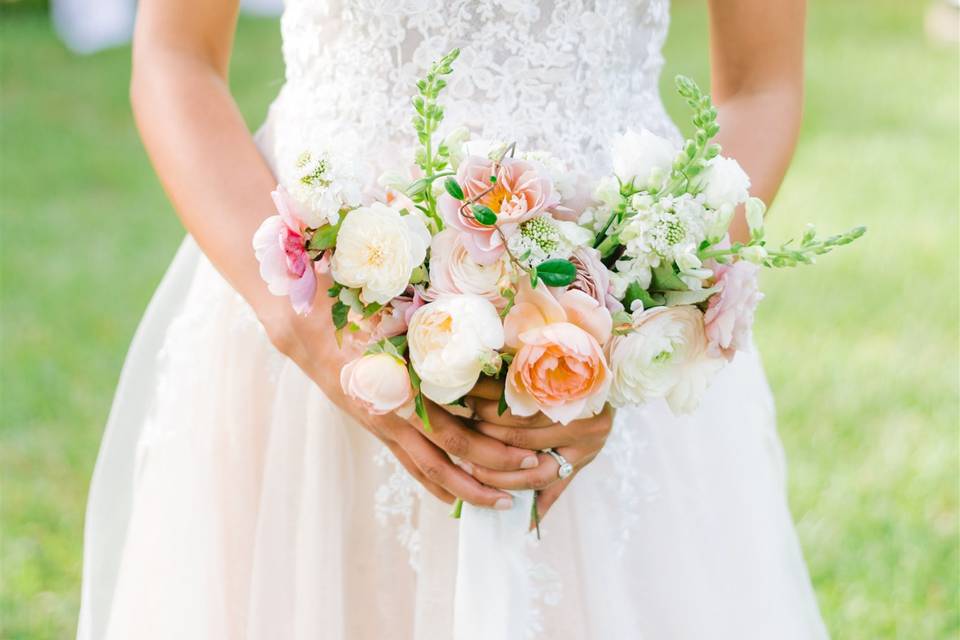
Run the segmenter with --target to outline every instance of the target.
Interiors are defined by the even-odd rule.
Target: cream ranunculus
[[[430,240],[430,235],[421,218],[416,215],[402,215],[395,208],[379,203],[349,211],[338,232],[336,249],[331,262],[331,272],[336,281],[348,287],[361,289],[360,297],[363,302],[384,304],[404,292],[414,269],[423,263]]]
[[[440,404],[452,403],[467,393],[475,384],[485,365],[495,359],[504,342],[504,330],[496,308],[485,298],[470,294],[443,296],[419,308],[410,319],[407,336],[411,363],[421,379],[421,390],[425,396]]]
[[[708,354],[702,313],[694,306],[671,307],[657,307],[636,314],[632,333],[612,338],[609,348],[610,358],[609,364],[613,378],[610,401],[616,406],[639,404],[664,397],[675,415],[689,413],[696,409],[704,392],[717,371],[724,366],[724,360]]]
[[[656,135],[645,128],[638,132],[630,130],[615,139],[612,146],[614,173],[625,182],[633,181],[635,186],[642,187],[648,186],[659,177],[664,177],[669,171],[678,151],[670,141]]]
[[[720,209],[724,207],[734,207],[746,201],[749,196],[750,179],[735,159],[718,156],[707,164],[707,168],[702,175],[704,186],[703,194],[706,204],[713,209]]]
[[[371,414],[381,415],[396,411],[404,413],[409,411],[409,406],[414,397],[406,365],[395,356],[385,353],[376,353],[362,356],[350,362],[342,368],[340,378],[342,387],[346,395],[359,403]]]

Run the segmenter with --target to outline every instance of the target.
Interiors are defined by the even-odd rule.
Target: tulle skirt
[[[91,487],[86,526],[80,640],[220,639],[451,639],[458,523],[447,515],[450,508],[420,490],[379,442],[335,407],[296,366],[274,350],[251,311],[187,237],[146,312],[123,369]],[[771,396],[757,356],[743,353],[719,375],[696,415],[675,419],[663,403],[619,412],[605,450],[573,482],[543,523],[541,542],[529,541],[529,573],[534,586],[529,620],[508,638],[561,639],[826,638],[786,501],[783,459]]]

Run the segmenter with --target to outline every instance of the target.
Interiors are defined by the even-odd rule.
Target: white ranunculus
[[[634,185],[638,187],[649,186],[652,178],[663,177],[668,173],[679,151],[670,141],[656,135],[646,129],[641,129],[640,133],[630,130],[615,139],[612,146],[614,173],[625,182],[634,181]]]
[[[631,333],[613,338],[610,344],[610,368],[612,373],[611,402],[616,406],[639,404],[664,397],[675,414],[689,413],[696,408],[711,379],[724,364],[724,360],[708,355],[702,313],[694,306],[671,307],[658,307],[635,314],[634,329]]]
[[[410,319],[407,335],[410,359],[414,369],[421,379],[421,390],[425,396],[440,404],[450,404],[465,395],[475,384],[485,364],[491,362],[504,343],[503,325],[495,307],[485,298],[470,294],[443,296],[419,308]]]
[[[735,159],[721,156],[717,156],[709,162],[706,169],[702,175],[704,186],[703,196],[707,205],[714,209],[720,209],[725,205],[734,207],[746,201],[749,196],[750,181],[749,177]]]
[[[421,218],[414,215],[403,215],[395,209],[381,203],[375,203],[369,206],[357,208],[347,214],[338,232],[336,248],[331,263],[331,272],[336,281],[348,287],[361,289],[360,297],[365,304],[376,303],[384,304],[405,291],[414,269],[423,263],[430,240],[430,235]]]

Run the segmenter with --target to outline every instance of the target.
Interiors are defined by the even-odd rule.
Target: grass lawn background
[[[778,401],[781,431],[790,464],[790,501],[826,622],[836,638],[950,638],[958,633],[958,278],[958,50],[926,42],[923,30],[924,3],[899,0],[814,0],[810,9],[806,118],[796,161],[773,211],[769,235],[773,241],[810,220],[829,232],[865,222],[871,231],[856,247],[824,258],[816,269],[767,274],[757,338]],[[45,14],[2,8],[0,12],[0,164],[2,299],[0,470],[0,638],[72,638],[78,605],[83,514],[90,475],[122,359],[139,317],[183,234],[149,166],[132,125],[127,98],[129,51],[123,48],[80,59],[67,53],[51,34]],[[252,127],[259,123],[282,80],[277,23],[271,20],[242,20],[231,79],[239,102]],[[676,3],[663,86],[672,113],[687,117],[671,90],[673,74],[683,72],[707,85],[706,18],[703,2]]]

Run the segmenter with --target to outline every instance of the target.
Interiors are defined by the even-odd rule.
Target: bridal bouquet
[[[355,160],[340,157],[336,149],[320,153],[306,150],[295,163],[298,180],[273,192],[278,214],[266,219],[252,240],[262,275],[275,295],[287,295],[298,313],[308,313],[316,293],[318,272],[332,274],[332,322],[338,334],[360,345],[364,353],[341,370],[342,389],[373,413],[417,414],[429,430],[425,399],[444,405],[458,404],[483,375],[504,380],[499,409],[522,417],[540,412],[562,424],[599,413],[607,402],[619,407],[664,399],[676,414],[694,410],[714,376],[738,351],[749,347],[755,308],[762,297],[756,280],[759,268],[802,265],[864,234],[863,226],[823,239],[809,226],[799,239],[771,248],[764,235],[764,203],[749,196],[750,180],[735,160],[722,156],[713,139],[719,130],[711,100],[691,80],[678,76],[676,88],[692,109],[695,135],[680,147],[646,130],[622,134],[609,148],[614,172],[587,186],[569,170],[566,160],[539,149],[520,149],[513,143],[475,140],[461,127],[439,141],[434,138],[445,113],[438,100],[458,54],[456,50],[441,59],[417,85],[413,121],[419,144],[411,171],[382,176],[376,191],[367,191],[354,170]],[[751,236],[747,242],[731,242],[727,232],[736,208],[744,206]]]

